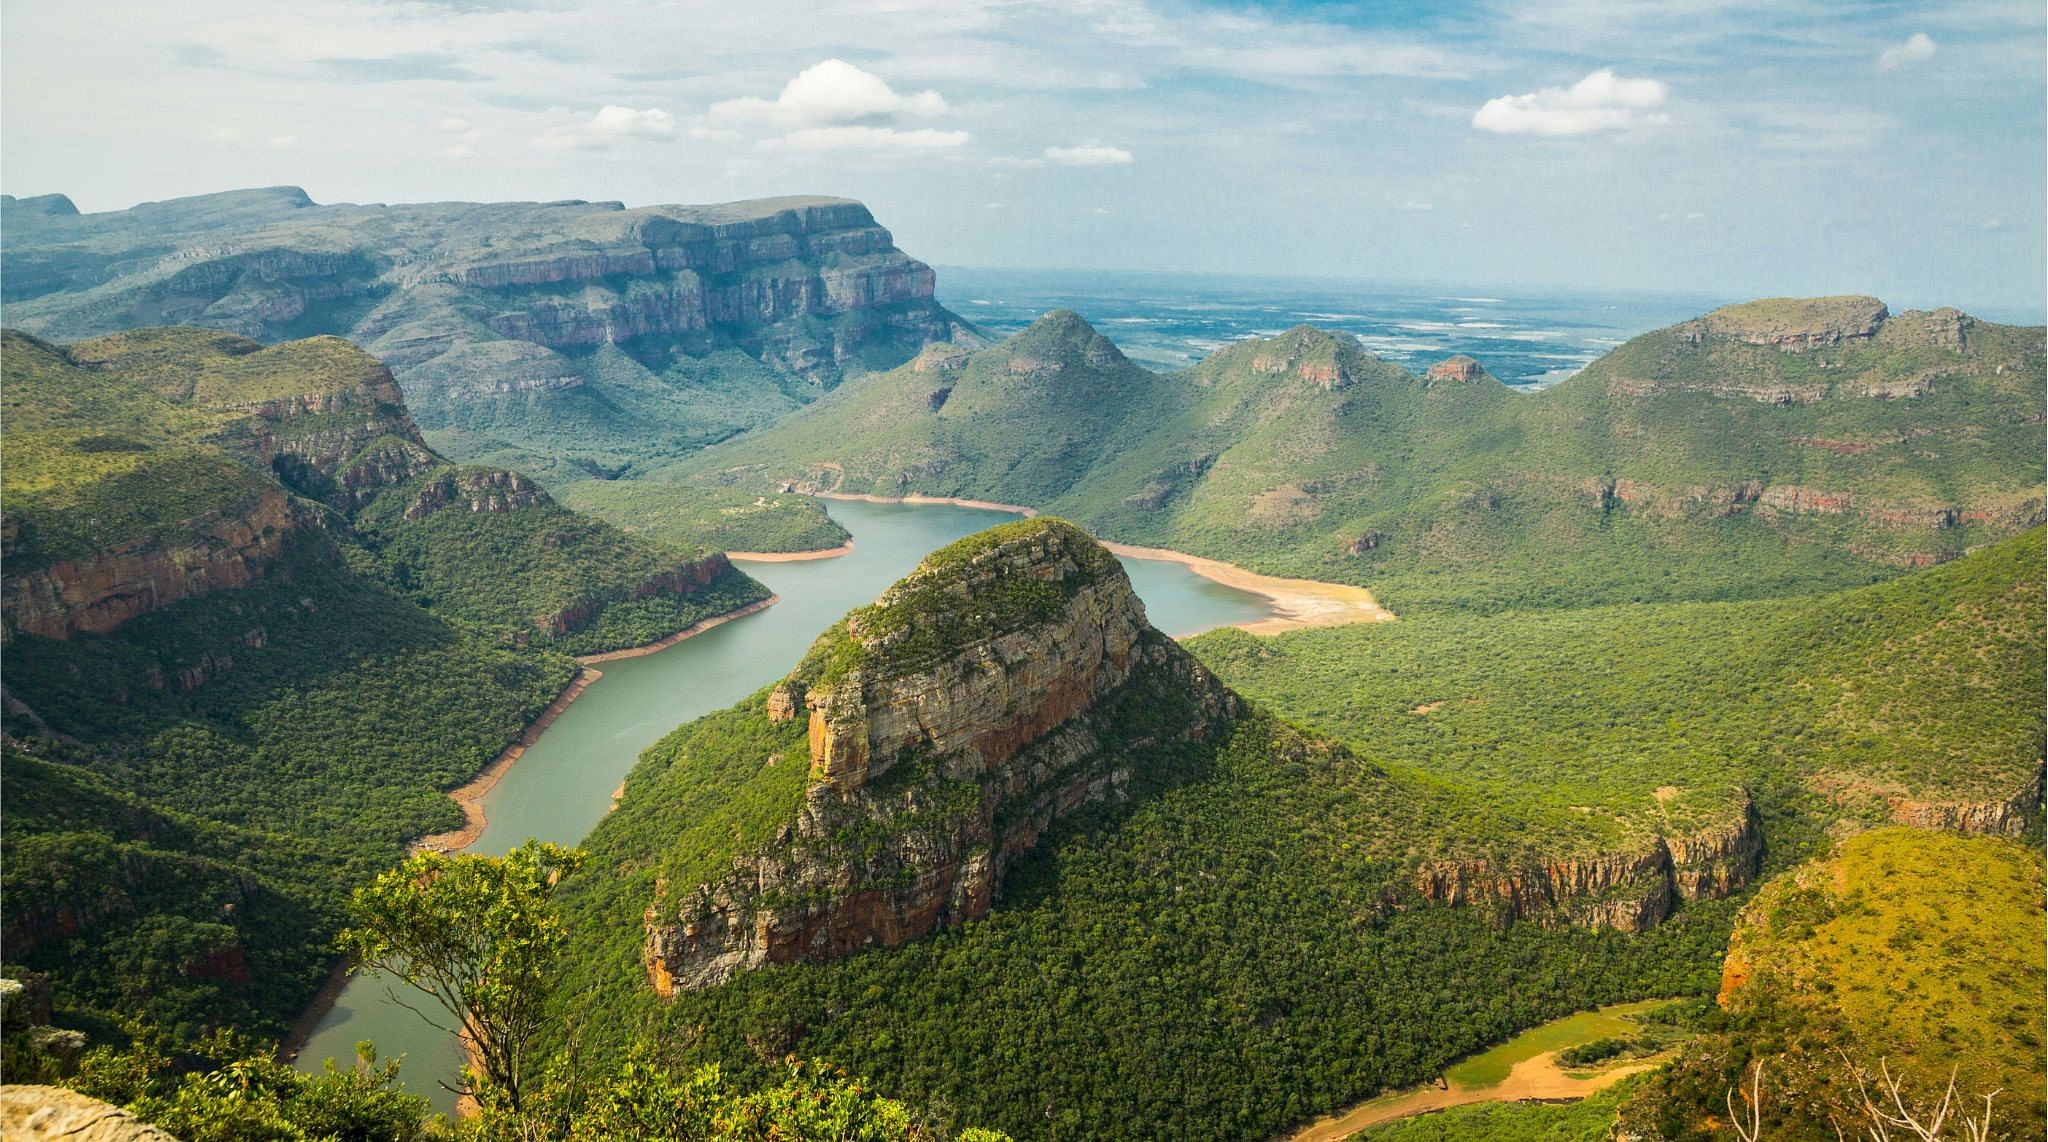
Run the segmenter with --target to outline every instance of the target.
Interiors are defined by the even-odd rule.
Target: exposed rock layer
[[[664,888],[647,912],[645,960],[651,984],[662,993],[711,985],[765,964],[834,959],[866,946],[897,944],[987,914],[1007,866],[1056,822],[1087,805],[1128,799],[1141,766],[1167,739],[1129,740],[1105,749],[1103,732],[1122,723],[1125,703],[1166,701],[1184,709],[1171,738],[1203,740],[1236,712],[1237,701],[1176,644],[1151,629],[1121,567],[1081,532],[1055,520],[1011,526],[963,566],[924,569],[851,621],[837,650],[860,659],[851,669],[825,674],[803,667],[770,694],[768,714],[774,720],[808,717],[811,771],[804,806],[771,847],[736,858],[731,874],[678,892]],[[944,577],[941,594],[966,611],[1000,606],[999,597],[1035,583],[1049,587],[1053,601],[980,637],[915,654],[922,631],[903,586],[933,587],[918,577]]]

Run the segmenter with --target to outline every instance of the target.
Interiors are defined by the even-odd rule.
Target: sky
[[[1695,0],[1210,4],[1153,0],[208,0],[0,0],[0,189],[18,196],[62,191],[88,212],[221,189],[291,183],[324,203],[581,198],[693,203],[799,193],[861,198],[912,255],[947,265],[1213,272],[1743,296],[1871,292],[1899,307],[1950,304],[2038,316],[2044,298],[2048,149],[2041,0],[1861,4],[1846,0]]]

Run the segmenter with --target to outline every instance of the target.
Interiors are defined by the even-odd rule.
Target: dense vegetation
[[[707,618],[768,597],[766,589],[708,549],[682,550],[653,543],[605,521],[580,515],[537,494],[539,501],[509,511],[467,510],[461,505],[419,516],[407,510],[434,483],[459,485],[467,473],[490,474],[490,469],[437,470],[379,496],[354,517],[356,534],[377,574],[421,606],[502,639],[534,640],[569,653],[592,653],[651,643]],[[665,578],[692,575],[701,567],[713,572],[702,586],[685,583],[664,587]]]
[[[1190,648],[1235,689],[1289,717],[1348,742],[1383,764],[1455,784],[1486,804],[1526,853],[1601,846],[1635,831],[1662,831],[1724,816],[1746,788],[1781,830],[1811,837],[1811,819],[1842,815],[1867,822],[1887,819],[1896,799],[1965,804],[2012,799],[2038,775],[2042,754],[2043,532],[2038,529],[1966,558],[1875,586],[1829,595],[1735,603],[1690,603],[1480,616],[1429,612],[1395,622],[1303,631],[1264,639],[1225,629],[1190,641]]]
[[[106,1034],[121,1020],[143,1016],[181,1043],[222,1027],[277,1035],[325,979],[347,889],[395,861],[407,839],[460,822],[444,791],[465,782],[517,737],[569,682],[576,665],[555,650],[592,651],[649,642],[766,593],[743,574],[575,515],[512,473],[451,468],[421,445],[378,362],[335,338],[267,347],[226,334],[173,329],[114,335],[65,350],[10,332],[5,339],[7,647],[5,723],[7,771],[5,954],[10,965],[51,974],[58,1021]],[[107,633],[27,634],[26,609],[80,606],[104,599],[139,612]],[[210,591],[169,603],[176,570],[215,559],[224,569]],[[498,510],[417,510],[427,485],[459,501],[471,476]],[[22,577],[40,570],[55,578],[42,599],[21,591]]]
[[[460,813],[440,792],[465,782],[523,730],[568,682],[576,667],[566,657],[494,646],[348,573],[332,556],[313,550],[295,555],[286,574],[257,587],[209,595],[136,618],[111,633],[58,640],[16,635],[8,647],[7,959],[53,975],[59,1021],[76,1026],[141,1012],[181,1038],[224,1025],[267,1036],[279,1033],[325,977],[348,889],[395,861],[406,838],[460,824]],[[190,691],[152,685],[149,680],[225,654],[233,662]],[[240,641],[254,627],[265,632],[260,647]]]
[[[786,494],[755,494],[639,480],[590,480],[559,486],[555,493],[562,503],[580,512],[612,523],[629,533],[640,534],[677,548],[768,553],[806,552],[833,549],[847,542],[851,535],[827,514],[822,503],[810,497]]]
[[[1570,380],[1537,395],[1517,395],[1487,376],[1417,376],[1373,358],[1348,339],[1306,328],[1225,348],[1182,373],[1160,377],[1130,363],[1074,313],[1057,311],[1005,343],[977,354],[936,346],[913,364],[845,386],[769,426],[668,467],[669,475],[715,486],[945,495],[1030,504],[1120,541],[1174,547],[1272,572],[1372,586],[1397,613],[1447,606],[1486,612],[1607,602],[1754,598],[1859,585],[1968,550],[2041,522],[2044,374],[2041,331],[1977,322],[1949,311],[1898,314],[1872,334],[1809,350],[1750,344],[1748,323],[1778,331],[1775,312],[1737,309],[1633,339]]]
[[[1711,990],[1733,905],[1694,907],[1645,936],[1494,922],[1478,911],[1386,908],[1409,843],[1452,814],[1431,791],[1388,779],[1350,754],[1261,718],[1243,723],[1227,742],[1143,754],[1144,796],[1128,811],[1103,811],[1061,827],[1011,873],[996,912],[962,929],[830,964],[770,968],[663,1004],[645,987],[639,919],[667,853],[695,851],[677,826],[722,800],[721,791],[759,788],[763,810],[776,812],[769,789],[751,779],[800,767],[762,765],[771,750],[801,748],[800,729],[777,742],[756,698],[652,746],[629,782],[625,802],[589,838],[590,865],[563,889],[571,940],[564,1017],[570,1042],[590,1058],[618,1057],[639,1044],[671,1068],[713,1060],[752,1082],[788,1052],[819,1055],[872,1078],[891,1095],[1030,1138],[1238,1138],[1263,1135],[1382,1089],[1428,1079],[1448,1061],[1522,1028],[1594,1003]]]
[[[1882,1068],[1902,1077],[1911,1104],[1931,1107],[1954,1071],[1965,1111],[1981,1116],[1981,1095],[1995,1090],[1993,1138],[2040,1138],[2045,1126],[2042,1091],[2044,958],[2043,861],[2037,845],[1892,828],[1844,840],[1830,857],[1786,874],[1765,888],[1744,911],[1729,953],[1723,996],[1729,1012],[1723,1026],[1689,1044],[1675,1065],[1648,1080],[1623,1111],[1624,1122],[1648,1136],[1678,1142],[1725,1137],[1713,1118],[1727,1091],[1747,1083],[1753,1062],[1762,1061],[1767,1136],[1791,1141],[1835,1138],[1832,1122],[1854,1124],[1860,1116],[1853,1066],[1862,1070],[1874,1091]]]
[[[1629,1079],[1619,1085],[1577,1102],[1560,1105],[1536,1103],[1476,1103],[1383,1124],[1353,1136],[1359,1142],[1608,1142],[1619,1103],[1632,1087]]]

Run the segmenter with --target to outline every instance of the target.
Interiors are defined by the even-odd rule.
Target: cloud
[[[1119,147],[1107,146],[1091,141],[1085,144],[1068,147],[1047,147],[1040,155],[1028,157],[1003,156],[990,160],[990,165],[1001,168],[1038,168],[1050,165],[1069,166],[1102,166],[1125,165],[1134,163],[1134,156],[1129,150]]]
[[[1042,153],[1045,160],[1056,165],[1077,166],[1098,166],[1131,164],[1134,160],[1132,153],[1122,148],[1091,143],[1073,147],[1049,147]]]
[[[616,142],[635,139],[664,140],[674,137],[675,125],[672,115],[658,107],[641,110],[619,105],[605,105],[586,123],[552,128],[534,139],[534,145],[550,149],[605,150]]]
[[[265,146],[276,149],[289,148],[296,145],[297,137],[289,133],[281,133],[264,138],[260,138],[243,129],[230,127],[220,127],[209,131],[208,140],[212,145],[225,149],[248,148]]]
[[[804,128],[780,137],[762,139],[755,145],[763,151],[817,152],[859,150],[928,150],[960,147],[971,141],[972,137],[967,131],[923,128],[910,130],[864,125],[837,126]]]
[[[383,57],[327,57],[311,61],[326,73],[326,78],[347,83],[380,83],[422,80],[477,81],[487,77],[459,62],[463,57],[448,52],[418,51]]]
[[[1435,211],[1432,203],[1413,200],[1408,200],[1399,209],[1409,212],[1425,213]]]
[[[760,125],[789,129],[883,123],[902,118],[935,118],[950,110],[940,93],[928,90],[906,95],[896,92],[884,79],[842,60],[833,57],[809,67],[788,82],[774,101],[751,97],[715,102],[705,117],[713,126]]]
[[[1876,66],[1880,71],[1890,71],[1909,64],[1925,61],[1933,56],[1938,48],[1936,42],[1925,33],[1916,32],[1903,42],[1888,48],[1878,56]]]
[[[1544,87],[1533,93],[1503,96],[1490,100],[1472,115],[1473,127],[1495,133],[1564,136],[1662,126],[1669,121],[1669,115],[1653,110],[1666,102],[1668,87],[1655,79],[1620,77],[1607,67],[1591,73],[1568,88]]]

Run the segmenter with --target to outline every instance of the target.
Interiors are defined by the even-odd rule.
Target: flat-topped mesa
[[[663,994],[711,985],[765,964],[833,959],[871,945],[892,946],[987,914],[1011,859],[1032,849],[1052,824],[1092,804],[1123,802],[1144,776],[1171,781],[1180,745],[1212,739],[1238,711],[1238,701],[1174,642],[1153,629],[1116,558],[1070,523],[1042,518],[1001,526],[939,551],[881,597],[823,635],[798,669],[767,695],[765,716],[772,721],[808,718],[810,769],[803,804],[770,845],[735,858],[730,874],[693,886],[663,885],[646,915],[645,961],[651,984]]]
[[[1877,298],[1857,295],[1814,298],[1770,298],[1730,305],[1713,311],[1692,323],[1694,340],[1705,334],[1731,337],[1752,344],[1773,346],[1790,352],[1840,344],[1844,339],[1866,339],[1874,336],[1890,315],[1886,305]]]

